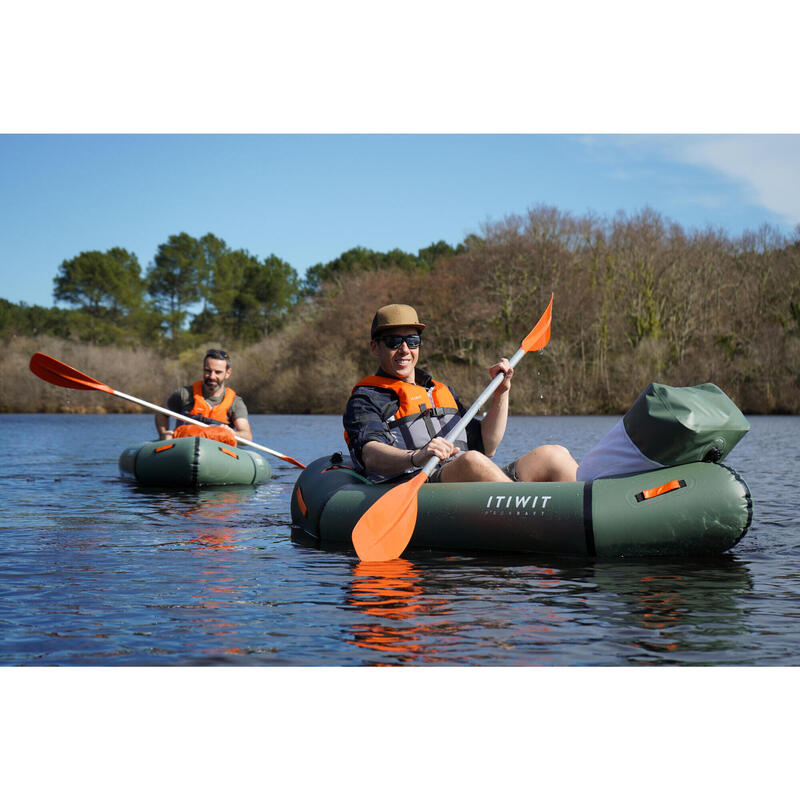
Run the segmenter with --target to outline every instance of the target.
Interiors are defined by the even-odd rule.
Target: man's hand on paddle
[[[497,364],[492,365],[489,369],[490,376],[493,380],[498,373],[503,372],[506,376],[502,383],[500,383],[494,394],[499,396],[509,391],[511,387],[511,380],[515,371],[507,358],[501,358]]]
[[[419,465],[423,464],[432,457],[436,456],[443,461],[460,452],[460,448],[455,446],[441,437],[435,437],[423,448],[416,452],[421,454],[415,457],[415,463]]]

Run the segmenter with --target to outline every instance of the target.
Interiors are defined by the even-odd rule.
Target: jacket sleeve
[[[349,439],[348,443],[351,455],[361,465],[361,450],[368,441],[376,441],[395,446],[395,439],[384,421],[396,411],[399,404],[392,394],[378,390],[372,391],[361,390],[354,393],[349,400],[343,418],[343,425]]]
[[[182,387],[175,390],[169,397],[166,404],[167,408],[177,413],[186,413],[193,407],[191,391],[187,392],[186,387]],[[187,395],[188,393],[188,408],[187,405]]]

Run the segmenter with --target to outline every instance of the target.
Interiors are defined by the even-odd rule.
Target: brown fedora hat
[[[389,328],[398,327],[415,327],[418,331],[422,331],[426,326],[419,322],[418,316],[416,311],[412,306],[401,304],[390,304],[382,307],[377,311],[373,319],[371,329],[371,338],[373,339]]]

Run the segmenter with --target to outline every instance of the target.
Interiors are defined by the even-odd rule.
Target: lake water
[[[5,450],[0,466],[0,665],[192,666],[205,665],[362,666],[390,665],[453,666],[800,665],[800,499],[796,493],[796,452],[800,436],[800,418],[753,417],[751,430],[726,461],[746,478],[755,500],[752,529],[728,555],[706,560],[571,562],[538,558],[413,551],[389,565],[361,565],[353,552],[320,551],[291,540],[289,498],[298,470],[272,458],[273,478],[265,486],[197,491],[158,491],[134,486],[118,477],[117,458],[126,445],[153,437],[151,415],[2,415],[0,423]],[[338,416],[253,416],[254,440],[303,461],[344,448]],[[561,442],[579,459],[618,418],[516,418],[512,419],[497,460],[501,463],[541,442]]]

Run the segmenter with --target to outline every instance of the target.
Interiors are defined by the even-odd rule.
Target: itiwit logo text
[[[529,515],[543,512],[552,496],[542,495],[490,495],[485,506],[485,513],[494,514],[504,514]]]

